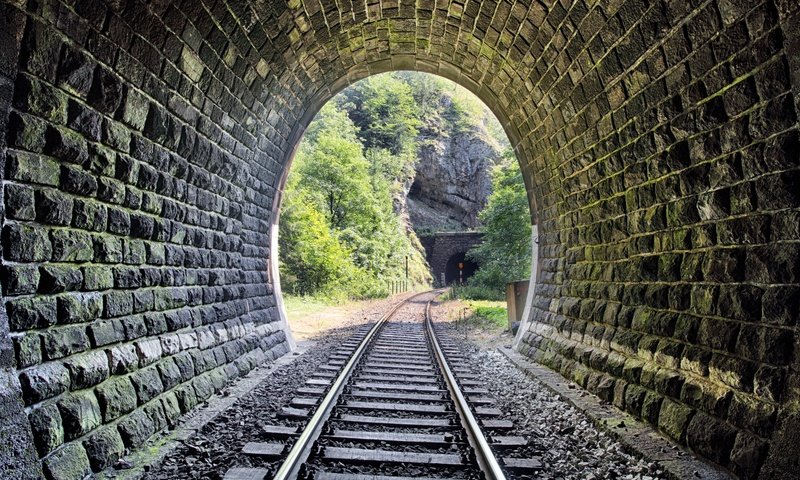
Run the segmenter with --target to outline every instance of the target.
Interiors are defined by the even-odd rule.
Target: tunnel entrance
[[[466,252],[458,252],[449,258],[445,270],[445,284],[448,285],[466,283],[468,279],[472,277],[478,267],[476,263],[466,258]]]

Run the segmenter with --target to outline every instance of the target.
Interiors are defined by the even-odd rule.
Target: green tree
[[[366,154],[358,135],[359,130],[344,111],[333,101],[323,108],[308,130],[300,146],[285,190],[281,221],[280,242],[281,272],[289,292],[337,298],[348,297],[360,298],[386,295],[386,279],[401,279],[406,256],[411,260],[411,272],[416,283],[425,283],[429,278],[420,246],[412,242],[413,233],[405,231],[395,211],[393,201],[402,181],[407,164],[398,164],[397,158],[386,149],[372,148]]]
[[[340,104],[347,112],[355,124],[362,126],[359,135],[367,149],[376,148],[389,150],[393,155],[399,155],[413,148],[420,123],[420,108],[414,97],[411,86],[395,74],[386,74],[371,77],[356,84],[343,92],[339,100]]]
[[[292,195],[285,199],[281,215],[281,233],[279,239],[279,250],[281,257],[281,274],[288,291],[303,295],[324,293],[329,294],[337,286],[346,284],[360,273],[351,260],[350,253],[331,232],[323,214],[302,194]]]
[[[509,151],[504,162],[496,167],[492,172],[492,191],[486,207],[479,215],[484,225],[483,230],[484,235],[482,243],[468,252],[467,256],[477,262],[480,267],[469,281],[470,285],[486,288],[496,293],[505,291],[505,285],[509,282],[528,278],[530,274],[531,252],[531,234],[530,211],[521,171],[513,159],[513,154]]]
[[[322,110],[322,122],[311,131],[308,141],[304,143],[297,155],[297,178],[302,181],[302,188],[310,198],[314,199],[318,207],[324,210],[329,223],[332,229],[342,230],[353,224],[375,223],[377,214],[370,174],[370,165],[363,154],[363,147],[355,135],[356,129],[347,117],[337,112],[335,104],[329,103]],[[339,122],[332,120],[339,118]]]

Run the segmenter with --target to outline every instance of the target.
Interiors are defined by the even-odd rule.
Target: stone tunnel
[[[474,92],[491,107],[505,128],[522,169],[539,238],[535,294],[519,344],[521,352],[661,430],[663,434],[743,478],[799,478],[800,382],[797,321],[800,298],[800,167],[797,111],[800,104],[800,4],[793,0],[451,0],[176,0],[1,0],[0,13],[0,158],[2,162],[2,263],[0,467],[5,478],[77,479],[101,470],[238,377],[290,350],[292,340],[280,310],[280,289],[274,257],[281,190],[298,141],[319,108],[345,86],[375,73],[413,69],[450,78]]]
[[[435,286],[443,286],[466,281],[477,269],[477,264],[466,257],[466,253],[473,247],[481,243],[483,235],[479,232],[439,232],[429,235],[419,235],[420,242],[425,250],[426,261],[428,262]]]

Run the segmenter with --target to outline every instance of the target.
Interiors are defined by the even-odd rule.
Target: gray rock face
[[[490,168],[500,160],[502,152],[500,147],[483,128],[477,127],[470,130],[455,133],[450,136],[439,133],[431,135],[422,132],[415,178],[409,192],[407,203],[411,224],[418,230],[467,230],[479,226],[478,213],[482,210],[491,191]]]

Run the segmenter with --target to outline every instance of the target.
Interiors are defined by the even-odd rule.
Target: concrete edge
[[[598,397],[579,387],[569,388],[573,384],[558,373],[542,365],[536,363],[510,348],[498,347],[498,351],[507,357],[513,364],[527,375],[537,380],[554,393],[559,395],[580,411],[584,413],[597,428],[609,434],[623,445],[628,452],[640,457],[658,463],[671,480],[684,480],[694,478],[708,480],[731,480],[735,478],[722,469],[707,462],[691,452],[665,438],[655,429],[613,406],[602,403]]]
[[[168,433],[157,434],[137,450],[123,457],[122,460],[130,463],[132,467],[118,470],[111,467],[91,477],[106,480],[140,480],[146,473],[157,468],[175,449],[236,402],[267,380],[278,368],[291,364],[304,353],[314,346],[315,341],[302,341],[297,343],[296,349],[284,355],[268,365],[261,366],[227,386],[223,394],[216,393],[208,400],[206,405],[196,409],[180,418],[184,422]]]

